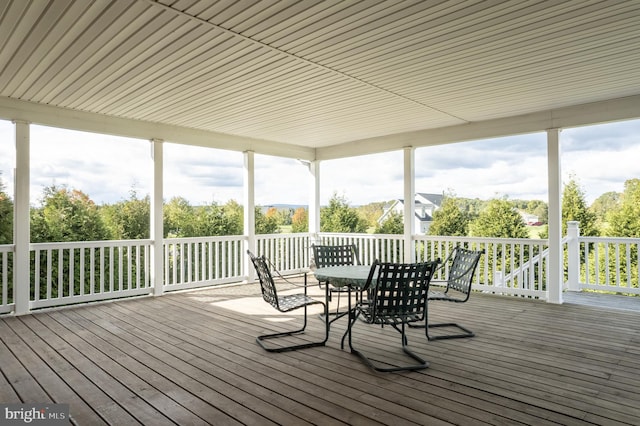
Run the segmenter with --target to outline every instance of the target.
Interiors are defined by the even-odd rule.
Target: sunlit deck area
[[[286,353],[267,353],[256,344],[255,335],[292,325],[285,318],[261,300],[257,284],[198,290],[61,309],[0,319],[0,402],[68,403],[75,424],[217,424],[298,424],[432,424],[639,424],[640,418],[640,311],[569,303],[558,305],[528,299],[475,293],[466,304],[432,303],[430,316],[435,320],[455,319],[477,332],[475,338],[427,342],[423,330],[411,329],[408,344],[432,363],[427,370],[393,374],[375,373],[339,345],[346,321],[334,322],[327,346]],[[353,341],[370,356],[391,359],[401,355],[399,334],[392,329],[358,324]],[[313,315],[309,325],[309,339],[322,334],[323,322]],[[322,298],[322,291],[315,285],[313,293]]]

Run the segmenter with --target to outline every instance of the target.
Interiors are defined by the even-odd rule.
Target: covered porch
[[[473,294],[469,302],[461,306],[432,303],[430,316],[437,320],[455,318],[477,332],[473,339],[427,342],[422,330],[410,330],[409,345],[430,361],[430,369],[402,374],[375,374],[347,350],[340,350],[339,340],[346,324],[334,322],[327,347],[282,354],[268,354],[255,343],[255,335],[291,325],[261,299],[257,285],[240,285],[173,293],[160,298],[139,298],[0,319],[0,355],[2,362],[0,402],[68,403],[75,424],[354,424],[521,424],[606,425],[637,424],[640,417],[639,310],[573,304],[556,305],[529,299]],[[363,324],[354,335],[359,347],[385,360],[401,355],[397,332]],[[322,334],[323,321],[312,317],[309,332],[311,336]]]
[[[638,424],[639,312],[562,303],[565,283],[579,291],[581,247],[593,247],[598,241],[563,240],[561,233],[561,129],[640,117],[639,1],[532,2],[384,1],[379,2],[182,0],[40,1],[3,0],[0,9],[0,117],[15,124],[14,244],[0,246],[3,277],[1,314],[16,314],[0,317],[0,402],[68,403],[77,424],[475,424]],[[476,332],[474,339],[428,343],[418,329],[410,331],[410,344],[432,362],[429,369],[408,374],[380,375],[370,373],[358,359],[339,348],[340,324],[336,322],[327,347],[281,355],[266,354],[254,341],[256,334],[282,326],[254,290],[238,295],[235,290],[252,286],[197,289],[193,287],[254,280],[243,254],[248,247],[268,255],[293,275],[308,268],[309,241],[320,236],[319,163],[337,158],[402,150],[403,199],[414,198],[415,148],[533,132],[546,132],[548,153],[546,177],[549,200],[549,241],[464,241],[506,247],[531,261],[527,264],[512,264],[511,286],[496,290],[495,258],[487,258],[479,289],[513,296],[477,293],[464,306],[433,306],[433,318],[455,316]],[[150,240],[32,244],[30,240],[30,127],[31,123],[149,140],[153,158]],[[163,239],[163,141],[244,152],[244,236]],[[256,236],[253,226],[255,153],[299,159],[308,164],[313,183],[309,191],[309,233],[299,236]],[[390,259],[412,261],[429,242],[406,222],[403,236],[346,237],[389,241]],[[360,339],[366,350],[388,354],[398,348],[397,336],[363,329]],[[566,244],[574,244],[568,262],[574,274],[565,278],[563,256]],[[603,251],[618,243],[631,253],[638,241],[603,241]],[[604,283],[608,290],[638,288],[622,279]],[[64,267],[65,259],[81,259],[82,270]],[[78,274],[83,280],[78,294],[71,282]],[[322,322],[312,320],[310,332],[321,332]],[[293,258],[282,258],[282,247],[292,248]],[[58,310],[51,307],[72,303],[87,304]]]

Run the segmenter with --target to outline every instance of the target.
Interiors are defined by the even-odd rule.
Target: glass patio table
[[[351,301],[351,294],[352,290],[360,290],[366,285],[371,268],[371,265],[343,265],[339,266],[319,268],[312,271],[316,279],[321,282],[327,282],[336,287],[348,286],[348,308],[346,312],[343,312],[328,322],[328,326],[335,321],[343,316],[348,315],[350,323],[353,312]],[[325,302],[329,307],[329,284],[325,285]],[[375,285],[375,278],[373,276],[372,285]],[[344,344],[344,335],[342,341],[342,347]]]
[[[313,273],[317,280],[323,282],[330,282],[333,286],[338,287],[348,286],[353,289],[357,289],[362,288],[366,284],[371,267],[370,265],[344,265],[342,266],[338,266],[319,268],[315,269]]]
[[[345,265],[343,266],[336,266],[332,267],[318,268],[312,271],[317,280],[323,282],[328,282],[337,287],[348,286],[348,310],[335,318],[328,322],[328,326],[334,321],[343,316],[348,314],[350,324],[354,315],[354,309],[351,303],[351,290],[360,290],[366,285],[371,268],[371,265]],[[329,303],[329,294],[328,285],[325,285],[325,296],[327,307]],[[374,289],[377,284],[376,281],[377,276],[373,275],[371,284]],[[344,348],[344,342],[348,332],[348,328],[342,338],[341,347]],[[438,258],[435,263],[440,262]]]

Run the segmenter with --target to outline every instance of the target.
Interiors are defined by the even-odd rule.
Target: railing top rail
[[[258,238],[281,238],[283,237],[288,238],[303,237],[308,237],[312,234],[308,233],[279,233],[277,234],[256,234],[255,237]]]
[[[579,236],[578,239],[581,242],[604,242],[626,244],[640,244],[640,238],[636,237],[601,237]]]
[[[3,244],[1,245],[0,246],[0,252],[11,252],[15,251],[15,245],[13,244]]]
[[[231,236],[216,236],[194,237],[165,238],[163,241],[168,244],[177,243],[199,242],[206,241],[224,241],[245,240],[248,238],[243,235],[233,235]]]
[[[405,237],[401,234],[381,234],[359,233],[340,233],[324,232],[317,234],[322,237],[338,237],[347,238],[370,239],[372,240],[381,238],[390,239],[402,239]]]
[[[93,241],[56,242],[52,242],[30,243],[30,249],[48,249],[71,248],[85,248],[108,247],[133,246],[152,244],[153,240],[147,239],[137,239],[135,240],[115,240]]]
[[[529,245],[533,244],[544,245],[549,245],[549,239],[514,238],[501,238],[479,237],[465,237],[445,236],[423,235],[414,235],[412,239],[419,241],[423,240],[455,242],[468,242],[487,243],[506,244],[504,243],[513,244],[522,244]]]

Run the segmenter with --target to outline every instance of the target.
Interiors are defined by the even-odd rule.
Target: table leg
[[[344,349],[344,341],[348,334],[349,342],[351,345],[351,328],[352,324],[354,321],[354,309],[352,309],[351,300],[351,294],[352,288],[350,285],[348,288],[348,320],[347,329],[341,340],[341,349]]]
[[[327,322],[330,324],[342,317],[348,314],[348,312],[349,311],[335,314],[329,314],[329,304],[330,300],[329,293],[329,283],[325,283],[325,301],[327,308],[327,319],[329,315],[334,315],[336,316]],[[351,287],[348,288],[349,294],[348,292],[350,298],[350,295]],[[320,318],[322,318],[321,315]]]

